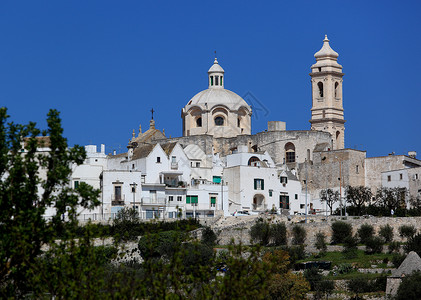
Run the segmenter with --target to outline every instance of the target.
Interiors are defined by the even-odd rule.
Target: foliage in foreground
[[[100,203],[98,199],[99,192],[88,185],[82,182],[77,189],[70,188],[69,181],[72,165],[82,163],[86,156],[84,149],[78,146],[68,149],[67,141],[62,135],[63,131],[59,114],[56,110],[50,110],[47,116],[47,130],[42,131],[32,122],[26,125],[7,123],[8,116],[6,108],[0,108],[0,239],[0,294],[3,298],[20,297],[31,292],[35,292],[34,282],[42,281],[42,275],[38,267],[38,261],[42,253],[41,249],[42,245],[55,245],[54,241],[59,235],[64,240],[63,248],[68,241],[73,239],[77,226],[77,207],[91,209]],[[48,207],[53,208],[54,214],[51,219],[47,220],[43,217]],[[36,151],[40,147],[47,147],[51,150],[46,154]],[[63,219],[69,220],[64,223]]]

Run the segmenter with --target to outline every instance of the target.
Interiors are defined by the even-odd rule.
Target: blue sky
[[[421,67],[421,1],[324,1],[52,1],[0,1],[0,105],[7,107],[13,121],[23,123],[34,120],[44,129],[46,125],[45,118],[50,107],[61,111],[65,135],[71,144],[106,144],[107,152],[124,150],[133,130],[141,123],[144,130],[148,128],[151,107],[155,110],[156,127],[174,137],[182,135],[181,108],[198,92],[207,88],[207,70],[212,65],[215,49],[219,60],[225,71],[225,87],[242,96],[249,92],[253,94],[265,110],[252,118],[253,133],[267,129],[267,121],[278,120],[285,121],[289,130],[306,130],[310,128],[311,104],[310,66],[315,62],[313,54],[321,48],[324,35],[328,34],[331,46],[339,55],[339,62],[344,68],[345,143],[347,147],[367,150],[367,156],[386,155],[393,151],[401,155],[415,149],[421,156],[420,120],[421,86],[419,78]]]

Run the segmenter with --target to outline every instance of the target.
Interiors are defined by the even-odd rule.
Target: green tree
[[[346,201],[355,207],[357,210],[358,215],[361,215],[362,209],[366,204],[369,204],[372,197],[372,193],[371,188],[362,186],[358,186],[354,187],[350,186],[347,186],[345,191],[346,195]]]
[[[399,208],[405,207],[405,198],[407,193],[407,189],[405,188],[393,188],[382,187],[382,188],[377,190],[376,197],[376,202],[378,206],[386,208],[389,212],[393,209],[395,212]]]
[[[410,275],[404,277],[398,289],[396,297],[397,300],[413,300],[420,299],[421,297],[421,284],[420,286],[421,278],[421,272],[415,272]]]
[[[329,188],[330,189],[325,189],[320,191],[320,200],[322,203],[325,202],[327,202],[326,203],[330,209],[330,213],[332,216],[333,205],[340,200],[340,196],[338,191],[333,191],[333,190]]]
[[[68,149],[67,141],[62,135],[63,131],[59,114],[56,110],[50,110],[47,116],[48,129],[43,131],[36,128],[36,124],[32,122],[26,125],[7,123],[8,116],[6,108],[0,108],[0,242],[0,292],[3,297],[20,297],[35,288],[28,283],[35,280],[30,276],[40,276],[35,268],[43,245],[53,245],[56,238],[71,238],[72,233],[77,225],[77,207],[91,209],[99,205],[98,192],[88,185],[81,183],[77,189],[72,189],[69,184],[72,164],[81,164],[86,156],[84,149],[78,146]],[[54,208],[54,214],[50,220],[43,217],[48,207]],[[37,152],[38,147],[47,147],[51,150],[46,154]]]

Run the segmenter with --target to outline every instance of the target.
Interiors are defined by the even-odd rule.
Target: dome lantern
[[[219,64],[216,57],[215,58],[214,63],[208,71],[209,87],[210,88],[224,88],[224,71],[222,67]]]

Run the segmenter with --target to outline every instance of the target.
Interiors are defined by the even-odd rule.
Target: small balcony
[[[165,196],[158,196],[156,197],[142,197],[142,205],[164,205],[166,204],[166,200]]]
[[[171,169],[174,170],[178,170],[178,162],[172,162],[171,165]]]
[[[111,199],[111,205],[114,206],[124,206],[125,204],[125,195],[113,195]]]

